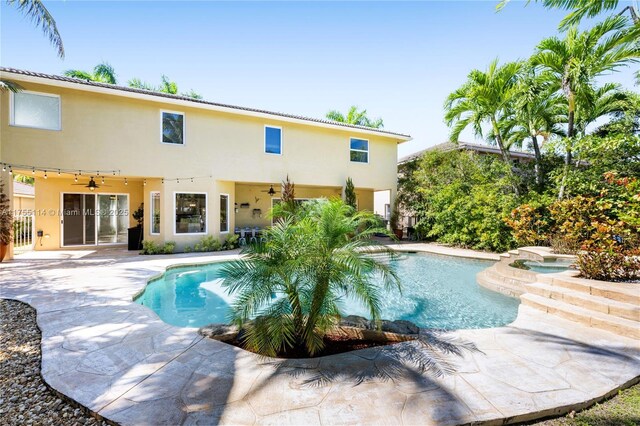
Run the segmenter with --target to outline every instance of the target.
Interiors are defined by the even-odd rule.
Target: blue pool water
[[[385,319],[395,320],[400,319],[412,321],[420,327],[446,329],[488,328],[508,324],[516,318],[519,300],[483,288],[477,285],[475,277],[477,273],[489,266],[489,262],[422,254],[407,254],[392,262],[402,283],[402,295],[397,290],[383,291],[381,315]],[[136,302],[148,307],[156,312],[163,321],[173,325],[187,327],[198,327],[213,323],[228,322],[229,306],[234,300],[221,286],[221,271],[223,262],[195,267],[181,267],[167,271],[161,278],[150,283]],[[342,300],[342,314],[367,316],[367,311],[356,300]]]

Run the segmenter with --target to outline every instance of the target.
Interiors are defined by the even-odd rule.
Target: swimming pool
[[[402,283],[402,295],[397,290],[383,291],[381,317],[390,320],[408,320],[423,328],[452,329],[487,328],[505,325],[516,319],[519,300],[480,287],[476,282],[476,274],[490,265],[491,262],[424,254],[404,254],[401,258],[392,262]],[[209,265],[180,267],[168,270],[163,276],[149,283],[143,294],[137,298],[137,302],[155,311],[164,322],[181,327],[200,327],[208,324],[228,322],[229,307],[234,297],[227,294],[221,285],[221,270],[224,263],[214,263]],[[342,300],[342,315],[354,315],[367,316],[367,311],[356,300]]]

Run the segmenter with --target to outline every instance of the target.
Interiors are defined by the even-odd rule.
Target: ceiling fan
[[[83,183],[75,183],[71,185],[80,185],[84,186],[92,191],[93,191],[101,186],[109,186],[111,185],[106,185],[103,183],[100,185],[99,185],[94,181],[94,177],[92,176],[91,175],[90,180],[86,185]]]
[[[281,192],[274,189],[273,185],[270,185],[270,188],[267,190],[261,190],[261,192],[265,192],[269,194],[270,196],[274,196],[277,192]]]

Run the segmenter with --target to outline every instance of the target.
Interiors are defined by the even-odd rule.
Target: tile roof
[[[0,67],[0,72],[4,72],[58,81],[110,89],[116,91],[135,93],[176,100],[187,101],[194,104],[193,106],[203,105],[207,105],[237,110],[241,113],[242,111],[247,112],[266,114],[274,116],[311,122],[341,127],[358,129],[389,136],[399,137],[403,139],[411,139],[410,135],[362,126],[338,122],[326,119],[320,119],[291,114],[270,111],[266,110],[213,102],[188,97],[179,95],[175,95],[142,89],[132,88],[130,87],[90,81],[76,78],[41,73],[5,67]]]
[[[444,142],[405,156],[399,159],[397,163],[402,164],[420,158],[424,153],[434,151],[441,151],[466,150],[501,155],[499,148],[487,145],[464,142],[452,143],[454,142]],[[512,158],[524,158],[531,159],[535,158],[534,154],[521,151],[509,151]]]

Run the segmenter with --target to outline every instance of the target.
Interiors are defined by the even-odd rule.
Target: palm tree
[[[161,75],[161,84],[158,86],[154,86],[137,78],[134,78],[128,81],[128,86],[134,88],[152,91],[169,94],[176,95],[178,94],[178,87],[176,82],[170,80],[166,75]],[[181,96],[189,97],[195,99],[202,99],[202,96],[198,94],[198,93],[191,89],[189,92],[181,93]]]
[[[359,110],[355,105],[350,107],[350,108],[346,115],[336,110],[331,110],[326,114],[326,118],[337,122],[374,128],[383,128],[384,126],[382,118],[374,119],[370,119],[367,115],[367,109]]]
[[[476,136],[483,137],[483,125],[489,124],[491,131],[490,140],[495,142],[498,146],[505,162],[511,163],[508,147],[504,138],[503,120],[508,114],[510,110],[510,105],[522,66],[521,62],[512,62],[499,66],[496,58],[485,72],[478,70],[473,70],[469,73],[467,81],[459,88],[449,95],[445,103],[445,120],[448,126],[452,127],[451,140],[457,143],[463,130],[471,125]]]
[[[394,256],[392,251],[372,241],[373,234],[380,231],[372,213],[355,212],[340,199],[307,202],[290,215],[278,215],[283,218],[266,232],[266,243],[251,245],[246,248],[242,259],[229,264],[223,271],[224,285],[229,292],[238,295],[231,311],[233,320],[245,330],[244,337],[247,347],[261,354],[273,356],[291,349],[304,351],[312,356],[324,347],[324,334],[338,323],[340,316],[339,300],[346,296],[356,297],[368,308],[371,319],[379,320],[380,288],[372,280],[380,275],[384,288],[400,287],[399,281],[391,267],[383,260]]]
[[[579,24],[584,17],[593,18],[606,11],[613,10],[617,8],[619,4],[619,0],[535,0],[542,3],[545,8],[552,9],[558,8],[571,11],[561,22],[559,27],[562,31],[566,30],[571,26]],[[617,15],[621,15],[628,11],[635,25],[640,22],[640,14],[636,6],[630,4],[624,7]],[[499,11],[511,0],[503,0],[496,6]]]
[[[72,69],[64,71],[65,76],[96,82],[112,84],[117,84],[116,74],[114,69],[110,64],[103,62],[95,66],[92,72]]]
[[[56,23],[54,19],[40,0],[6,0],[6,3],[11,6],[15,6],[21,12],[37,26],[40,26],[45,36],[47,36],[56,49],[59,57],[64,59],[64,48],[61,36],[58,31]],[[23,89],[20,85],[6,80],[0,80],[0,91],[7,91],[16,92]]]
[[[63,59],[65,54],[62,39],[58,31],[56,23],[54,19],[42,2],[41,0],[6,0],[8,5],[14,6],[36,25],[40,27],[46,37],[48,37],[51,43],[56,49],[59,57]]]
[[[576,133],[583,138],[587,133],[587,127],[600,118],[606,116],[624,116],[635,111],[637,107],[637,95],[630,92],[624,91],[620,85],[615,83],[607,83],[601,87],[583,92],[581,97],[578,98],[576,112]]]
[[[543,143],[547,141],[553,136],[565,136],[560,123],[566,122],[566,107],[563,98],[557,94],[558,87],[556,83],[546,75],[536,72],[535,68],[529,65],[524,70],[515,88],[511,105],[512,110],[505,121],[506,142],[508,146],[517,146],[522,147],[527,140],[533,149],[535,157],[535,166],[536,186],[541,190],[544,186],[544,173],[542,169],[542,159],[540,137]]]
[[[575,119],[578,98],[586,96],[587,92],[591,90],[595,78],[605,73],[614,71],[630,63],[635,62],[640,55],[640,48],[634,40],[640,32],[640,26],[627,27],[627,19],[619,16],[608,18],[590,29],[580,33],[575,25],[567,31],[565,38],[550,37],[540,42],[535,53],[531,59],[532,63],[551,75],[562,89],[568,106],[567,135],[565,146],[565,169],[559,193],[559,199],[565,195],[566,177],[572,162],[572,139],[576,134]]]

